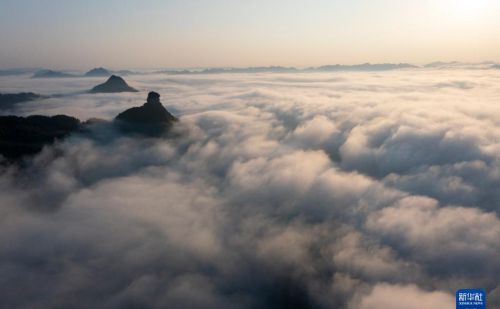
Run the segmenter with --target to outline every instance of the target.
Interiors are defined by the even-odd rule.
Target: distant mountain
[[[27,74],[39,71],[40,70],[39,68],[35,69],[31,68],[13,68],[15,69],[10,69],[0,70],[0,76],[9,76],[18,75]]]
[[[234,73],[277,73],[294,72],[299,71],[295,68],[291,67],[270,66],[268,67],[258,67],[236,68],[211,68],[199,70],[171,70],[161,71],[161,73],[174,74],[211,74]]]
[[[31,101],[39,99],[46,98],[46,96],[44,96],[30,92],[26,92],[28,93],[5,94],[0,94],[0,110],[5,109],[10,109],[12,108],[18,103],[29,101]]]
[[[273,66],[269,66],[271,67],[259,67],[237,68],[218,68],[206,69],[200,72],[203,73],[209,74],[220,73],[258,73],[271,72],[275,73],[286,72],[290,72],[297,71],[297,69],[295,68],[289,67]]]
[[[456,61],[448,62],[443,62],[439,61],[424,65],[425,68],[440,69],[451,69],[474,70],[481,70],[500,69],[500,65],[494,62],[489,61],[481,62],[460,62]]]
[[[118,76],[114,75],[113,75],[104,83],[96,86],[89,92],[94,93],[108,93],[131,92],[137,92],[139,91],[131,87],[126,83],[124,79]]]
[[[112,75],[111,71],[108,71],[107,69],[100,67],[99,68],[95,68],[85,73],[84,76],[89,77],[106,77]]]
[[[393,63],[376,64],[364,63],[366,64],[350,65],[342,65],[338,64],[334,65],[328,65],[307,69],[307,71],[319,71],[323,72],[336,71],[381,71],[402,69],[411,68],[416,68],[418,67],[407,63],[391,64]]]
[[[79,130],[80,126],[80,120],[69,116],[59,115],[50,117],[35,115],[30,117],[4,116],[0,116],[0,155],[10,160],[17,160],[26,155],[31,155],[40,152],[44,146],[52,143],[56,140],[62,138],[75,131]]]
[[[449,62],[438,61],[434,62],[424,65],[425,68],[436,68],[451,67],[455,67],[461,65],[462,65],[462,63],[455,61]]]
[[[160,101],[160,95],[155,92],[149,92],[146,103],[139,107],[133,107],[123,112],[116,116],[115,121],[119,128],[125,131],[140,133],[153,136],[160,135],[170,128],[178,119],[169,113]]]
[[[75,77],[75,75],[70,74],[58,71],[48,70],[41,70],[36,72],[35,72],[32,78],[60,78]]]
[[[350,65],[328,65],[317,67],[313,67],[305,69],[299,69],[292,67],[273,66],[263,67],[232,68],[213,68],[198,70],[169,70],[159,72],[164,73],[177,75],[184,74],[211,74],[234,73],[280,73],[303,72],[318,72],[341,71],[380,71],[401,69],[410,68],[416,68],[418,67],[407,63],[391,64],[392,63],[376,64],[364,63],[366,64]]]
[[[114,71],[113,73],[117,75],[124,76],[136,74],[138,73],[128,70],[120,70],[118,71]]]

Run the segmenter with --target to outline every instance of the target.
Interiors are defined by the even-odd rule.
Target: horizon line
[[[338,63],[332,63],[314,66],[300,66],[274,65],[235,66],[190,66],[186,67],[176,66],[139,67],[115,66],[94,66],[87,69],[65,68],[46,67],[40,66],[14,67],[4,67],[0,68],[0,71],[25,71],[27,73],[44,70],[51,71],[74,72],[85,72],[94,69],[102,68],[113,71],[116,70],[154,70],[180,72],[183,70],[229,70],[234,69],[238,70],[251,69],[286,69],[302,71],[325,68],[326,67],[354,67],[366,65],[375,66],[387,65],[398,66],[406,66],[406,68],[414,67],[415,68],[425,68],[431,65],[439,66],[440,65],[499,65],[500,62],[489,60],[475,62],[461,61],[445,61],[439,60],[418,64],[407,62],[363,62],[346,64]]]

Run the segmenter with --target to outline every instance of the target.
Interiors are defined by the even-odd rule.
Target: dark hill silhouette
[[[102,67],[98,67],[100,68],[95,68],[85,73],[85,76],[88,77],[106,77],[112,75],[111,71],[108,70]]]
[[[94,93],[109,93],[130,92],[138,92],[137,90],[131,87],[126,83],[124,79],[118,76],[114,75],[113,75],[109,77],[109,79],[104,83],[96,86],[89,92]]]
[[[76,118],[64,115],[59,115],[50,117],[35,115],[26,117],[8,116],[0,116],[0,154],[10,160],[16,160],[26,155],[31,155],[40,152],[45,145],[53,143],[55,140],[63,138],[72,132],[79,130],[80,126],[80,121]]]
[[[167,111],[160,101],[160,95],[155,92],[149,92],[146,103],[139,107],[133,107],[117,115],[114,122],[122,129],[129,132],[133,132],[142,133],[148,135],[160,135],[172,126],[177,120],[177,118]]]
[[[29,101],[31,101],[39,99],[46,98],[46,97],[41,95],[30,92],[25,93],[24,91],[23,93],[9,94],[0,94],[0,110],[5,109],[10,109],[12,108],[18,103]]]
[[[75,77],[75,75],[70,74],[62,72],[50,70],[41,70],[36,72],[35,72],[32,78],[60,78]]]
[[[45,145],[49,145],[53,143],[58,139],[62,139],[74,132],[88,132],[88,126],[95,125],[111,125],[108,121],[97,119],[90,119],[83,123],[79,120],[73,117],[64,115],[59,115],[50,117],[37,115],[27,117],[9,116],[0,116],[0,158],[3,157],[12,162],[18,161],[28,155],[33,155],[41,151]],[[117,116],[112,124],[125,133],[137,133],[149,136],[160,136],[167,132],[178,119],[167,111],[160,101],[160,95],[155,92],[150,92],[146,103],[139,107],[134,107],[124,111]]]

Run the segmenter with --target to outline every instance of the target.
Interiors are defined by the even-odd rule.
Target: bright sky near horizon
[[[58,69],[83,69],[99,66],[114,68],[248,66],[268,65],[307,66],[337,63],[344,64],[368,62],[400,62],[423,63],[435,61],[500,61],[500,1],[494,0],[254,0],[92,0],[78,1],[56,0],[0,0],[0,68],[25,67],[42,67]]]

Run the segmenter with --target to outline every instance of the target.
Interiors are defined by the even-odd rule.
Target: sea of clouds
[[[121,135],[111,126],[97,122],[85,133],[76,134],[27,161],[24,167],[4,166],[0,171],[0,303],[7,308],[348,308],[352,309],[405,308],[454,308],[457,288],[486,288],[489,308],[500,306],[500,70],[417,69],[385,72],[184,75],[150,74],[125,77],[128,83],[142,92],[131,94],[85,94],[80,92],[104,81],[100,78],[32,79],[28,76],[0,77],[0,92],[32,91],[42,94],[69,94],[63,96],[19,104],[16,110],[2,114],[68,114],[83,120],[90,118],[110,119],[127,108],[143,104],[149,90],[160,92],[163,105],[181,120],[170,135],[160,139]]]

